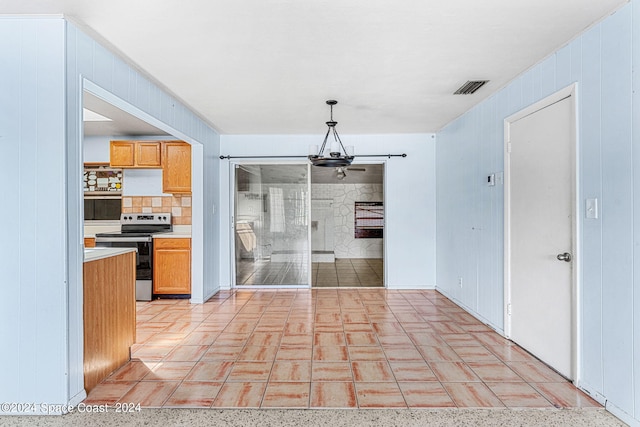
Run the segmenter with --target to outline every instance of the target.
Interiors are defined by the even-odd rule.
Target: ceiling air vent
[[[475,93],[479,89],[489,81],[487,80],[477,80],[475,81],[468,81],[464,84],[458,89],[454,93],[454,95],[467,95]]]

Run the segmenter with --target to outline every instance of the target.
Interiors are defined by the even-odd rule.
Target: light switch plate
[[[586,199],[585,208],[585,214],[587,219],[598,219],[599,215],[598,208],[598,199],[596,198],[589,198],[591,199]]]

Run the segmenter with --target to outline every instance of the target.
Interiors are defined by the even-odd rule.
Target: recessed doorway
[[[312,287],[384,287],[384,164],[357,164],[342,168],[311,167],[311,219]]]

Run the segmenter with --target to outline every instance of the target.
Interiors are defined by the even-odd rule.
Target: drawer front
[[[160,249],[177,249],[190,248],[191,242],[191,238],[155,238],[154,241],[154,247]]]

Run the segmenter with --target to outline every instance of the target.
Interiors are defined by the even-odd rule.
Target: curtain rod
[[[288,158],[308,158],[308,156],[277,156],[273,155],[265,156],[234,156],[228,155],[226,156],[222,155],[218,157],[222,160],[227,159],[227,160],[234,159],[256,159],[269,158],[273,159]],[[386,154],[364,155],[357,155],[354,157],[385,157],[389,158],[394,157],[400,157],[404,158],[408,156],[405,152],[402,154]]]

